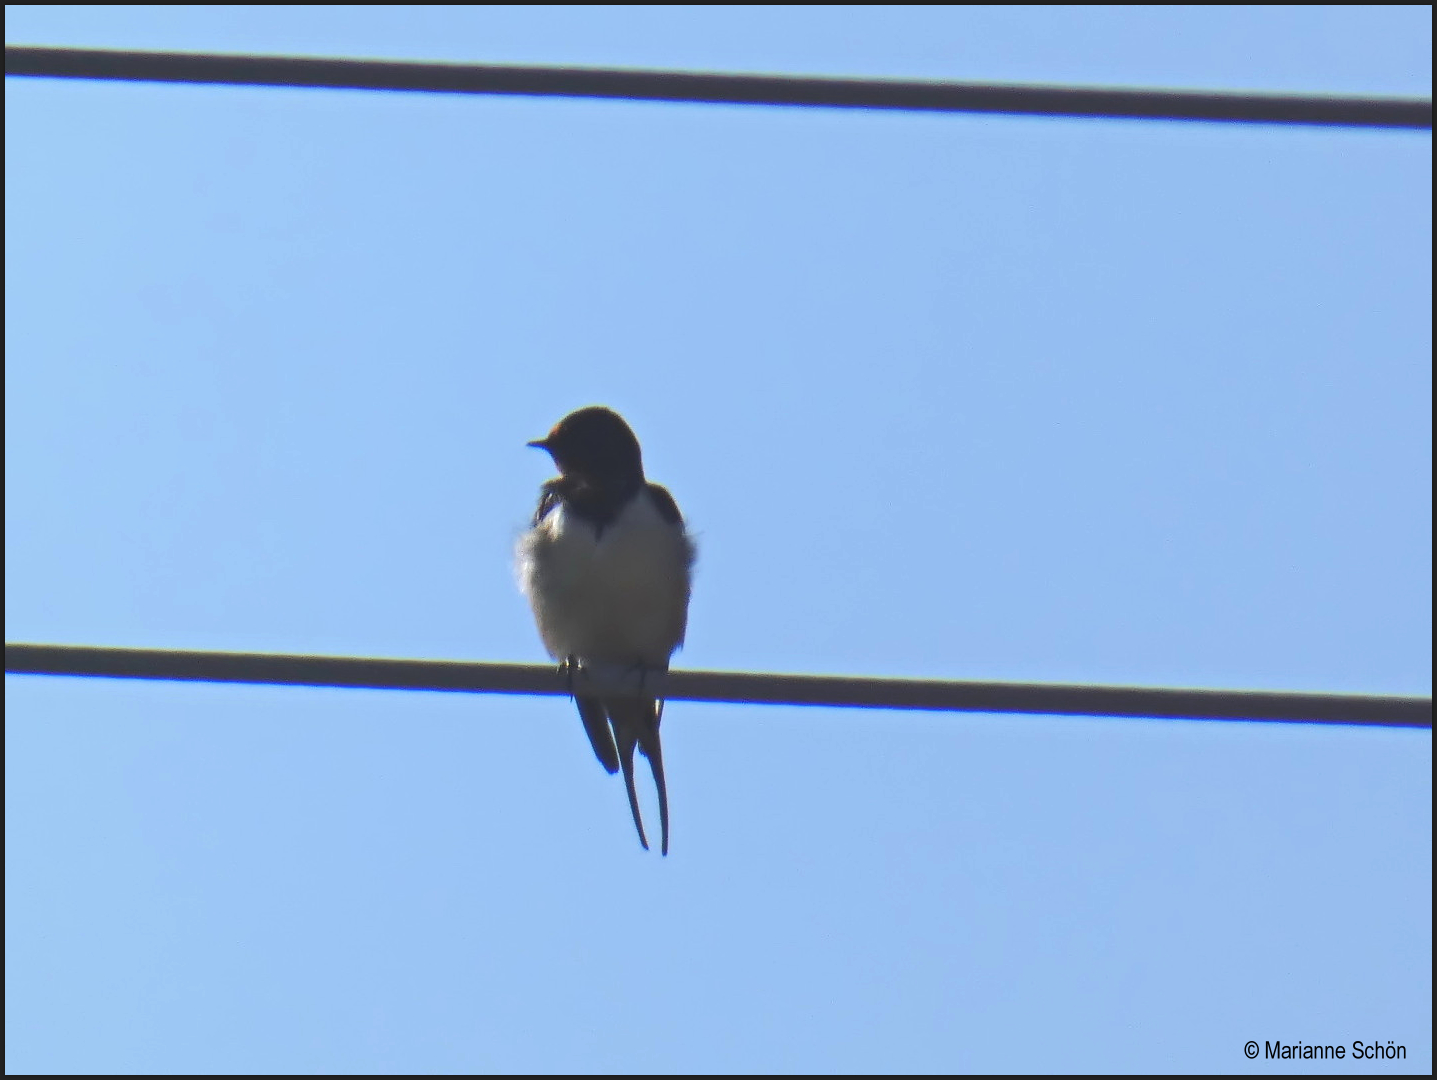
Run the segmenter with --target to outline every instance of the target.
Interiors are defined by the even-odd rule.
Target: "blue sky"
[[[1431,694],[1431,178],[1430,134],[6,80],[6,640],[532,661],[543,658],[510,557],[549,464],[525,445],[571,408],[602,401],[627,415],[700,539],[686,668]],[[6,677],[6,1063],[8,1071],[1246,1071],[1245,1040],[1405,1044],[1404,1072],[1431,1070],[1431,740],[1429,732],[674,704],[664,716],[674,833],[667,861],[637,847],[619,783],[603,774],[563,700]],[[9,43],[1431,95],[1430,9],[440,8],[19,8],[6,9]]]

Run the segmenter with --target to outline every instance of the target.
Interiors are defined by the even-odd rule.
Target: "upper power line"
[[[673,700],[1034,714],[1327,723],[1430,728],[1432,698],[1420,697],[866,678],[699,671],[652,673],[643,678],[606,676],[601,684],[582,671],[568,677],[549,665],[490,663],[65,646],[6,643],[5,673],[85,676],[357,688],[566,695],[598,686],[608,696],[645,693]]]
[[[213,84],[579,97],[687,102],[1014,114],[1079,117],[1268,123],[1432,129],[1432,99],[1048,86],[914,80],[816,77],[595,68],[389,61],[355,59],[127,51],[6,45],[6,75]]]

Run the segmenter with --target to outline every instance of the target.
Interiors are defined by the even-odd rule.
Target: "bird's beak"
[[[547,437],[546,439],[535,440],[527,442],[525,446],[548,450],[549,448]]]

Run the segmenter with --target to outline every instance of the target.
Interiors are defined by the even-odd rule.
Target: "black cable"
[[[1188,719],[1331,723],[1431,728],[1431,698],[1337,694],[888,679],[728,672],[684,671],[648,675],[641,686],[637,679],[599,680],[580,672],[571,679],[550,665],[488,663],[111,648],[6,643],[6,674],[59,675],[381,689],[567,695],[578,689],[601,689],[607,695],[648,693],[674,700],[761,704]]]
[[[353,59],[125,51],[6,45],[6,75],[240,85],[583,97],[782,106],[808,106],[1141,119],[1270,123],[1432,129],[1431,98],[1408,98],[1104,88],[590,68],[388,61]]]

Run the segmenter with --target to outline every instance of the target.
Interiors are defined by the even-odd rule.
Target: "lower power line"
[[[1208,720],[1323,723],[1432,728],[1432,697],[868,678],[709,671],[632,672],[564,671],[548,665],[117,648],[6,643],[6,673],[302,686],[485,693],[568,695],[577,692],[727,703]]]

